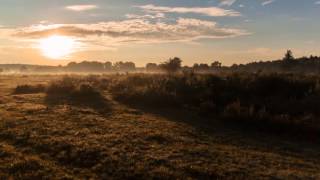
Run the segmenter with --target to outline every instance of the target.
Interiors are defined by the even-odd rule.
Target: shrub
[[[32,94],[41,93],[45,92],[46,88],[44,85],[40,85],[41,84],[37,85],[20,85],[15,88],[13,94]]]
[[[75,92],[76,91],[77,83],[78,80],[73,78],[68,77],[64,77],[62,80],[54,82],[50,84],[47,90],[47,94],[51,96],[65,96],[65,97],[69,96]]]
[[[80,84],[78,88],[70,96],[76,100],[86,100],[91,101],[89,100],[95,101],[102,97],[101,93],[94,87],[89,84]]]
[[[51,83],[46,93],[47,93],[47,100],[52,103],[62,103],[60,102],[77,104],[90,105],[100,105],[104,102],[104,98],[99,89],[99,88],[93,86],[89,81],[85,79],[75,78],[66,77],[62,79],[62,80]]]

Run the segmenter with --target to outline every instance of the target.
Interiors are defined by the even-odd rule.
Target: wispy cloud
[[[157,13],[155,14],[147,14],[143,15],[131,14],[126,14],[126,17],[129,19],[156,19],[165,18],[165,14],[161,13]]]
[[[23,39],[38,39],[56,34],[75,37],[86,43],[91,44],[89,43],[99,44],[105,46],[115,46],[130,43],[152,43],[175,42],[188,42],[204,38],[209,39],[228,38],[250,34],[246,31],[241,29],[225,28],[219,27],[215,22],[196,19],[178,18],[175,23],[153,22],[143,19],[132,19],[120,21],[112,21],[93,24],[66,24],[44,25],[36,25],[28,27],[24,27],[17,30],[13,33],[13,36]]]
[[[234,4],[237,0],[220,0],[220,6],[230,6]]]
[[[96,5],[73,5],[65,7],[66,9],[74,11],[86,11],[96,9],[99,7]]]
[[[149,5],[137,6],[135,6],[142,9],[146,12],[151,13],[176,13],[183,14],[190,13],[199,14],[203,15],[216,17],[223,16],[241,16],[240,12],[238,12],[233,10],[229,10],[217,7],[174,7],[158,6],[150,4]]]
[[[223,6],[231,6],[236,2],[238,1],[236,0],[220,0],[220,4],[218,5]],[[276,1],[274,0],[261,0],[264,2],[260,3],[264,6],[272,3]],[[240,7],[244,7],[245,6],[241,4]],[[320,1],[318,1],[318,2],[315,3],[318,4],[316,3],[320,4]]]
[[[316,1],[315,3],[316,5],[320,5],[320,1]]]
[[[264,2],[262,2],[262,5],[265,6],[270,4],[274,2],[276,0],[264,0]]]

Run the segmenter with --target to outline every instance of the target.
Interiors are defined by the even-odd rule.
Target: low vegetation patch
[[[296,134],[307,135],[311,137],[319,137],[320,131],[320,113],[318,109],[320,106],[320,76],[310,76],[286,74],[254,74],[250,73],[238,74],[229,74],[221,75],[185,73],[177,75],[146,74],[124,75],[98,76],[68,76],[53,82],[46,87],[42,86],[18,86],[15,90],[15,94],[46,92],[46,102],[53,104],[62,104],[83,105],[95,108],[102,108],[106,107],[106,100],[102,92],[108,90],[117,101],[132,105],[138,105],[143,108],[161,108],[182,109],[195,112],[204,117],[223,120],[225,122],[232,122],[244,127],[278,133],[283,133],[292,132]]]
[[[213,117],[243,124],[249,127],[271,129],[277,132],[285,132],[289,131],[302,132],[313,134],[320,131],[319,119],[320,115],[318,108],[320,105],[320,78],[315,76],[304,76],[285,74],[274,74],[264,75],[245,73],[247,74],[215,75],[198,75],[190,73],[188,74],[172,76],[160,75],[132,75],[125,78],[117,78],[113,83],[110,89],[115,98],[125,103],[142,105],[150,107],[182,108],[198,112],[201,116]]]
[[[47,102],[54,103],[69,103],[83,105],[102,106],[105,102],[105,100],[102,94],[100,89],[94,86],[91,81],[87,81],[86,79],[69,77],[65,77],[61,80],[57,81],[51,83],[47,89],[46,93],[47,95]]]
[[[20,85],[15,88],[13,94],[31,94],[42,93],[46,91],[46,87],[44,85],[38,84],[40,85]]]

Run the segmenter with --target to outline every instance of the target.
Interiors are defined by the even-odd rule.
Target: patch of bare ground
[[[308,143],[290,141],[258,133],[253,137],[236,130],[230,130],[219,124],[208,131],[201,125],[189,123],[189,119],[198,118],[191,114],[178,112],[174,113],[167,110],[158,110],[164,113],[154,113],[145,110],[128,107],[112,100],[111,95],[105,92],[103,94],[110,107],[106,112],[91,106],[78,106],[69,103],[47,104],[45,94],[12,95],[0,90],[1,103],[0,104],[0,178],[31,179],[145,179],[155,178],[166,179],[268,179],[320,179],[320,166],[319,162],[320,152],[319,145]],[[177,114],[174,116],[166,116],[165,114]]]

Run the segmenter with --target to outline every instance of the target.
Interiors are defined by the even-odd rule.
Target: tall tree
[[[176,57],[172,59],[170,59],[167,61],[161,64],[160,67],[168,73],[171,74],[177,73],[181,68],[182,60],[180,58]]]
[[[291,61],[295,59],[291,50],[287,50],[287,51],[283,60],[286,61]]]

